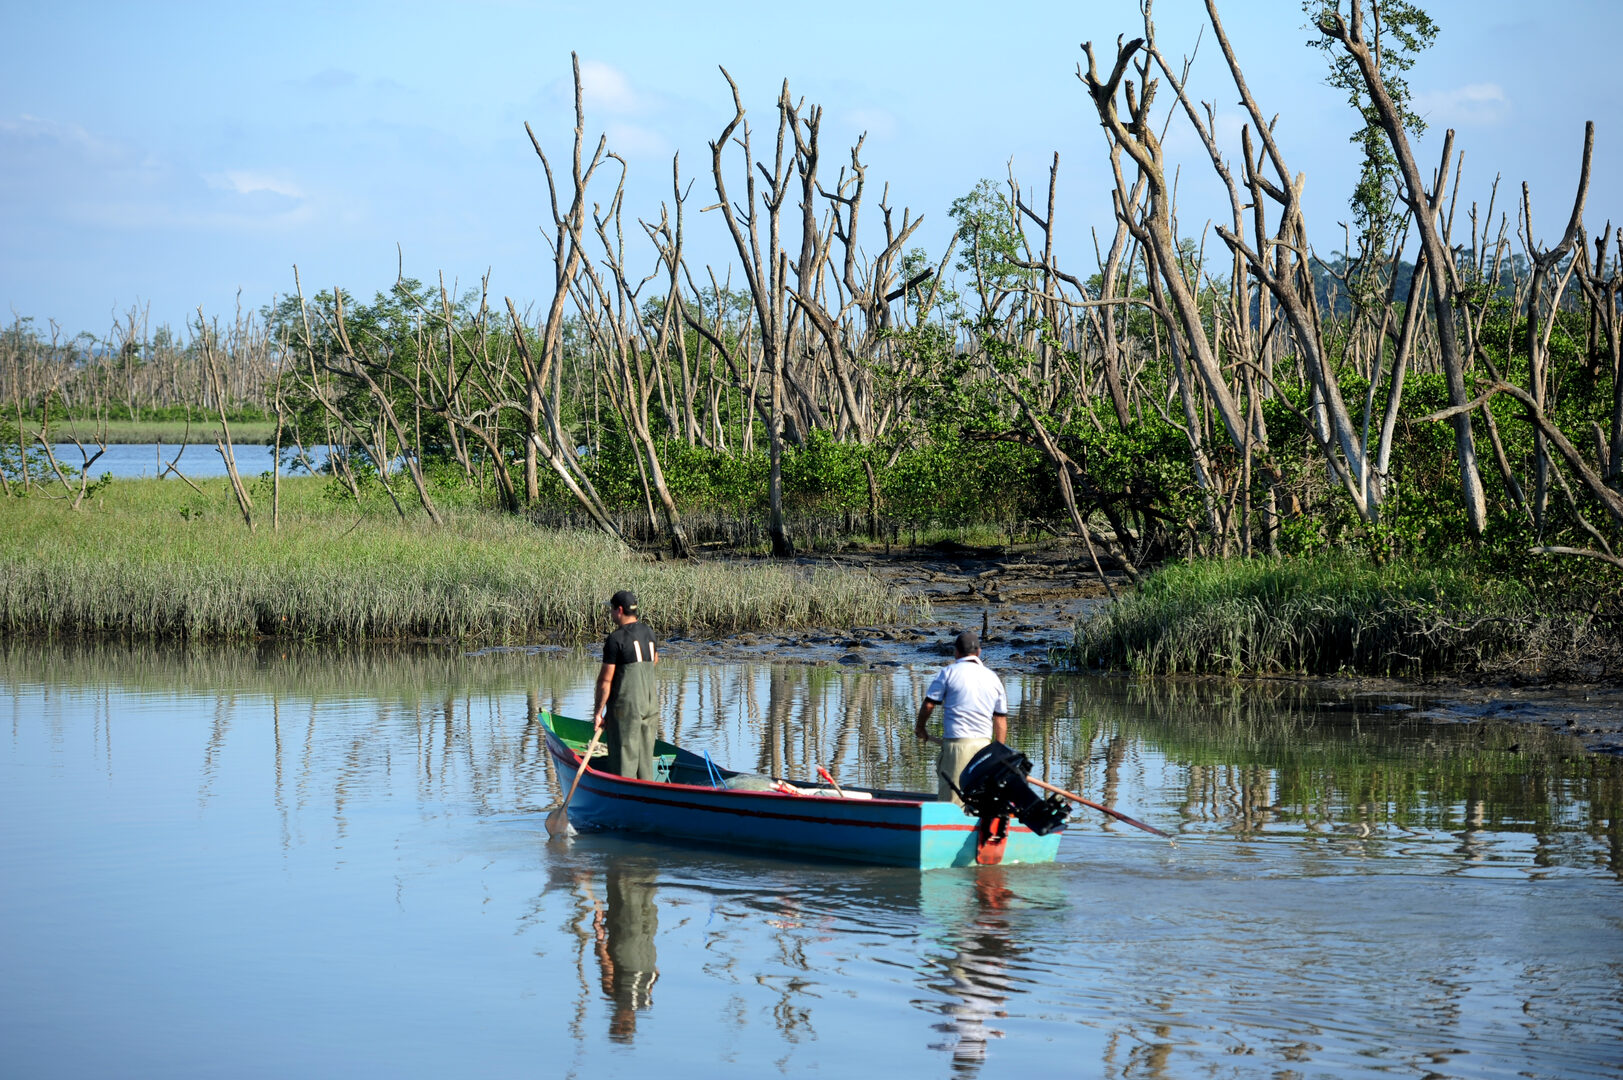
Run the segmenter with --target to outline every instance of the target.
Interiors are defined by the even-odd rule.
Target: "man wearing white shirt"
[[[971,630],[957,635],[954,644],[955,662],[939,672],[929,685],[916,719],[915,734],[922,739],[927,737],[927,721],[936,705],[943,706],[943,741],[937,764],[939,799],[963,806],[955,787],[964,767],[974,755],[992,741],[1005,742],[1007,735],[1007,698],[1001,679],[981,663],[979,637]]]

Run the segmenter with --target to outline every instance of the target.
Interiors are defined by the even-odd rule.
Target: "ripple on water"
[[[1617,772],[1569,762],[1523,735],[1515,758],[1494,758],[1492,732],[1437,729],[1411,712],[1316,714],[1307,698],[1183,700],[1154,688],[1011,677],[1016,733],[1042,774],[1181,835],[1175,846],[1089,812],[1074,821],[1055,865],[921,872],[792,860],[597,834],[549,845],[540,817],[561,796],[529,712],[540,701],[577,715],[589,708],[594,662],[518,651],[428,663],[405,657],[275,659],[0,649],[0,708],[10,728],[0,761],[0,907],[0,1040],[19,1074],[218,1075],[220,1061],[254,1061],[265,1075],[509,1075],[545,1067],[582,1075],[940,1074],[1057,1075],[1614,1076],[1623,1032],[1623,923],[1617,903]],[[849,784],[917,785],[931,767],[904,729],[923,674],[661,664],[665,701],[687,741],[727,764],[803,777],[827,763]]]

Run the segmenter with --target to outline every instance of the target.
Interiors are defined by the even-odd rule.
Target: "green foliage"
[[[53,477],[47,456],[36,442],[20,440],[18,427],[14,422],[0,421],[0,473],[10,483],[19,486],[16,493],[20,495],[27,494],[28,489],[22,486],[26,480],[35,485]],[[64,466],[64,472],[70,475],[75,471],[69,466]]]
[[[901,449],[892,463],[881,447],[838,441],[824,431],[812,431],[801,445],[786,445],[782,458],[784,504],[791,517],[866,517],[871,499],[865,462],[874,469],[883,517],[912,525],[960,527],[983,523],[1010,525],[1060,514],[1054,482],[1039,453],[1029,447],[993,440],[955,437],[952,433]],[[768,461],[766,451],[720,453],[673,438],[656,443],[668,486],[683,513],[716,512],[747,519],[765,518]],[[590,478],[610,508],[634,512],[645,504],[632,448],[619,429],[604,432],[601,447],[585,461]],[[570,496],[556,482],[543,485],[543,499],[568,509]]]
[[[1013,204],[1002,186],[989,179],[981,179],[972,190],[951,203],[948,213],[955,223],[960,250],[956,268],[967,275],[985,293],[1014,288],[1030,278],[1031,272],[1015,264],[1023,259],[1021,234],[1016,221]]]
[[[439,317],[443,305],[438,291],[405,277],[367,304],[343,293],[343,327],[356,356],[363,360],[414,443],[420,438],[425,468],[456,459],[448,424],[432,409],[418,409],[418,392],[449,371],[453,382],[467,398],[489,389],[492,374],[515,376],[518,360],[507,335],[493,335],[478,293],[470,290],[450,305],[453,332],[448,345],[443,326],[430,328],[425,311]],[[298,297],[287,298],[262,313],[270,333],[301,366],[301,377],[284,383],[284,400],[291,425],[306,443],[331,441],[345,451],[359,470],[363,461],[374,471],[408,451],[385,422],[382,408],[362,378],[334,378],[327,365],[342,365],[335,293],[327,290],[310,299],[303,310]],[[312,360],[315,374],[350,427],[338,424],[310,388]],[[498,410],[496,425],[512,432],[520,427],[517,409]],[[481,352],[489,366],[475,362],[474,352]]]

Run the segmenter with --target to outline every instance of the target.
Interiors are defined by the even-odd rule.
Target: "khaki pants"
[[[938,801],[950,801],[962,808],[963,803],[952,787],[957,784],[963,769],[974,755],[992,742],[991,738],[944,739],[937,763],[938,785]]]

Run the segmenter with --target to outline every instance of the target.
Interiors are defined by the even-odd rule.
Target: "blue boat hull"
[[[576,828],[628,831],[713,843],[895,866],[930,868],[973,865],[977,862],[978,826],[956,806],[924,793],[872,792],[873,798],[859,799],[734,790],[695,783],[634,780],[587,767],[567,811]],[[581,762],[576,747],[584,745],[591,731],[588,723],[542,713],[549,751],[563,775],[572,777]],[[1042,837],[1011,820],[1001,863],[1051,863],[1057,854],[1062,828]],[[672,776],[692,777],[709,773],[703,760],[668,743],[659,743],[655,752],[673,760]],[[722,777],[737,775],[720,769]]]

